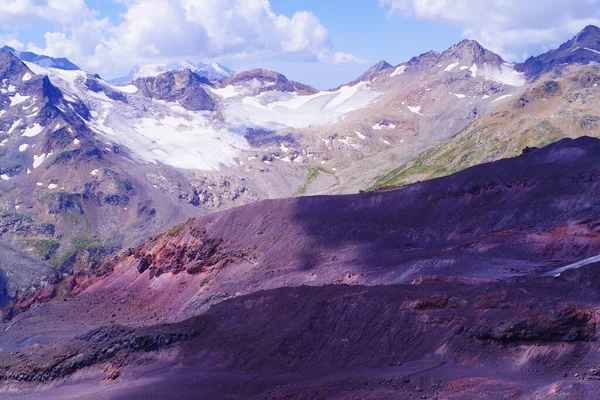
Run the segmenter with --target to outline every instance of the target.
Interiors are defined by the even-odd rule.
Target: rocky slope
[[[537,78],[545,73],[552,72],[552,74],[560,76],[565,69],[574,64],[578,64],[587,65],[600,63],[600,28],[591,25],[588,26],[572,39],[562,45],[557,49],[551,50],[539,56],[531,57],[522,64],[518,65],[517,69],[524,72],[529,78]]]
[[[468,398],[476,394],[481,398],[593,398],[598,386],[597,323],[597,263],[562,273],[558,278],[543,276],[546,271],[600,253],[597,212],[600,139],[566,139],[518,157],[472,167],[454,175],[392,191],[345,196],[323,196],[259,202],[190,221],[112,261],[100,264],[94,274],[83,273],[32,298],[26,309],[1,326],[0,387],[4,396],[128,398],[152,395],[185,397],[197,392],[206,398],[237,396],[256,398],[338,398],[369,396],[404,399],[417,397]]]
[[[576,68],[562,77],[553,79],[546,75],[518,97],[511,98],[492,112],[479,118],[453,137],[434,146],[407,163],[379,177],[370,188],[371,190],[388,187],[395,187],[421,180],[447,175],[474,165],[520,154],[525,147],[539,147],[565,137],[575,138],[584,135],[597,137],[599,133],[600,111],[600,69],[596,65],[582,68]]]
[[[189,218],[259,200],[309,194],[354,193],[372,185],[376,178],[404,164],[419,154],[490,118],[532,88],[524,73],[474,42],[465,40],[440,54],[430,51],[394,67],[379,62],[357,82],[330,91],[317,91],[274,72],[259,69],[238,74],[218,84],[205,78],[195,69],[155,70],[151,77],[144,77],[127,86],[116,86],[86,71],[42,67],[43,61],[21,62],[11,52],[2,52],[0,129],[2,133],[0,183],[4,244],[38,258],[43,264],[26,284],[12,285],[24,290],[33,285],[55,280],[40,273],[49,269],[65,274],[95,265],[106,253],[138,245],[155,234]],[[555,103],[556,114],[569,109],[589,92]],[[572,73],[596,66],[570,65]],[[524,112],[533,122],[535,109],[524,107]],[[593,110],[581,111],[590,117],[593,125]],[[593,46],[589,39],[580,39],[585,46]]]

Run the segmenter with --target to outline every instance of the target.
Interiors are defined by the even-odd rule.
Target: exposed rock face
[[[552,71],[557,75],[561,75],[562,71],[575,64],[580,64],[587,65],[591,63],[600,63],[600,28],[590,25],[572,39],[562,45],[558,48],[536,57],[531,57],[521,64],[517,65],[517,69],[522,70],[530,79],[536,79],[546,72]]]
[[[55,58],[43,55],[39,55],[35,53],[31,52],[24,52],[18,51],[8,46],[4,46],[2,50],[9,52],[13,54],[22,60],[30,62],[46,67],[56,68],[66,70],[79,70],[80,68],[76,65],[66,58]]]
[[[230,85],[237,86],[243,86],[253,90],[256,95],[266,91],[295,92],[297,89],[293,83],[288,80],[285,76],[279,73],[262,69],[255,69],[237,74],[222,82],[221,87],[225,87]],[[298,87],[303,91],[306,91],[307,85],[302,85]]]
[[[355,80],[348,84],[351,86],[364,81],[369,81],[375,77],[379,72],[386,70],[390,70],[394,67],[385,61],[382,60],[368,69],[368,70],[361,75]]]
[[[471,66],[474,64],[481,66],[485,64],[496,67],[500,66],[504,61],[500,56],[486,49],[476,41],[472,40],[464,40],[459,43],[451,47],[440,55],[437,62],[443,64],[445,68],[447,64],[454,61],[460,61],[462,65]]]
[[[451,394],[471,398],[472,393],[543,394],[545,389],[579,382],[583,393],[597,393],[595,378],[563,379],[581,371],[595,370],[600,363],[597,350],[599,264],[565,271],[559,277],[545,276],[546,271],[600,253],[596,205],[600,180],[600,139],[564,140],[511,159],[480,165],[441,179],[420,183],[397,190],[346,196],[327,196],[265,201],[192,220],[116,258],[98,263],[92,273],[84,271],[26,298],[6,311],[11,321],[1,326],[0,379],[27,392],[26,382],[51,382],[61,378],[62,386],[80,383],[81,375],[118,381],[120,376],[146,379],[130,389],[114,386],[119,396],[132,397],[160,393],[181,394],[182,386],[166,376],[197,377],[187,388],[212,387],[209,399],[237,395],[258,399],[269,393],[286,398],[292,393],[316,393],[315,398],[393,394],[406,399],[416,392],[431,397]],[[143,367],[153,363],[165,368],[151,368],[163,378],[158,388]],[[239,383],[251,378],[251,386]]]
[[[137,87],[148,97],[171,102],[177,102],[185,108],[194,111],[210,111],[214,110],[215,105],[212,99],[207,93],[205,89],[211,85],[210,81],[196,74],[189,69],[186,69],[180,72],[167,72],[154,77],[140,78],[132,83]]]

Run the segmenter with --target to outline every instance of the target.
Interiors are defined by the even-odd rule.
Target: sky
[[[430,50],[442,51],[463,39],[475,39],[510,62],[518,62],[558,46],[589,24],[600,25],[600,0],[545,0],[542,5],[537,1],[509,0],[0,0],[0,41],[20,50],[27,50],[56,57],[66,57],[83,68],[98,73],[107,79],[125,75],[133,66],[172,61],[219,62],[237,71],[261,67],[281,72],[289,78],[323,89],[335,87],[352,80],[378,61],[385,60],[394,65]]]

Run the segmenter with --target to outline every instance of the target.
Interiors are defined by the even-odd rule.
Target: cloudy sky
[[[50,55],[67,57],[82,67],[110,78],[125,74],[135,65],[178,60],[201,61],[218,61],[238,71],[258,67],[277,70],[292,79],[308,83],[322,89],[336,86],[353,79],[372,64],[384,59],[395,65],[430,49],[441,51],[464,38],[475,39],[510,61],[521,61],[531,54],[536,55],[567,40],[588,24],[600,25],[600,0],[547,0],[543,2],[522,0],[0,0],[0,41],[21,50],[28,50]]]

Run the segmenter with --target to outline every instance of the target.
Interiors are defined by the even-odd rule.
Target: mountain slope
[[[413,395],[495,396],[499,393],[544,396],[548,387],[561,388],[560,394],[594,395],[598,356],[595,351],[598,265],[591,265],[556,278],[539,276],[545,271],[600,252],[596,207],[600,169],[600,139],[563,140],[522,156],[473,167],[454,175],[393,191],[346,196],[322,196],[260,202],[193,220],[99,267],[95,274],[79,274],[67,284],[39,293],[30,310],[15,316],[0,332],[5,351],[0,354],[0,369],[11,396],[59,396],[65,392],[91,396],[100,390],[112,399],[160,393],[185,394],[207,386],[207,399],[227,395],[262,398],[266,394],[330,397],[347,393],[403,398]],[[67,301],[46,301],[66,294]]]
[[[234,71],[218,63],[206,64],[183,61],[179,62],[160,64],[153,64],[141,66],[135,66],[127,75],[109,80],[110,83],[117,85],[127,85],[136,80],[142,78],[151,78],[169,72],[176,73],[188,69],[200,76],[212,81],[222,81],[234,75]]]
[[[433,147],[409,162],[377,178],[371,189],[399,186],[417,181],[447,175],[474,165],[520,154],[525,147],[540,147],[564,137],[576,138],[582,135],[597,136],[600,119],[600,104],[598,100],[600,93],[600,69],[594,65],[557,79],[548,79],[540,78],[538,82],[517,98],[509,101],[488,115],[483,116],[452,138]]]
[[[474,41],[462,41],[441,54],[430,51],[392,68],[384,62],[371,69],[366,80],[327,91],[316,91],[276,72],[259,69],[238,74],[218,84],[189,69],[162,72],[125,86],[115,86],[90,73],[43,67],[31,62],[22,63],[11,52],[3,52],[0,124],[1,135],[0,188],[3,192],[2,210],[7,228],[2,240],[12,247],[38,257],[60,275],[93,266],[106,253],[137,245],[156,233],[191,217],[263,199],[310,194],[354,193],[371,185],[378,177],[405,164],[417,155],[489,119],[518,126],[519,121],[501,118],[497,111],[511,108],[523,110],[512,117],[523,119],[524,126],[534,126],[536,108],[520,98],[531,88],[523,73]],[[595,113],[584,104],[593,104],[593,92],[587,87],[558,101],[541,98],[535,107],[552,106],[555,116],[570,110],[579,114],[592,127]],[[509,155],[513,155],[530,142],[513,140]],[[486,158],[472,155],[472,161],[451,161],[464,167]],[[31,281],[48,282],[38,268]],[[574,64],[569,67],[575,73],[586,67]],[[446,173],[456,170],[455,165],[445,165]]]
[[[4,46],[1,50],[7,51],[13,54],[17,57],[23,61],[30,62],[34,63],[43,67],[47,67],[60,69],[65,70],[80,70],[80,68],[76,65],[66,58],[55,58],[44,55],[39,55],[35,53],[31,52],[24,52],[18,51],[8,46]]]
[[[517,69],[524,72],[529,78],[534,79],[538,78],[545,73],[552,71],[558,76],[574,64],[578,64],[587,65],[600,63],[600,28],[590,25],[585,28],[572,39],[561,45],[558,49],[554,49],[535,57],[531,57],[522,64],[518,65]]]

